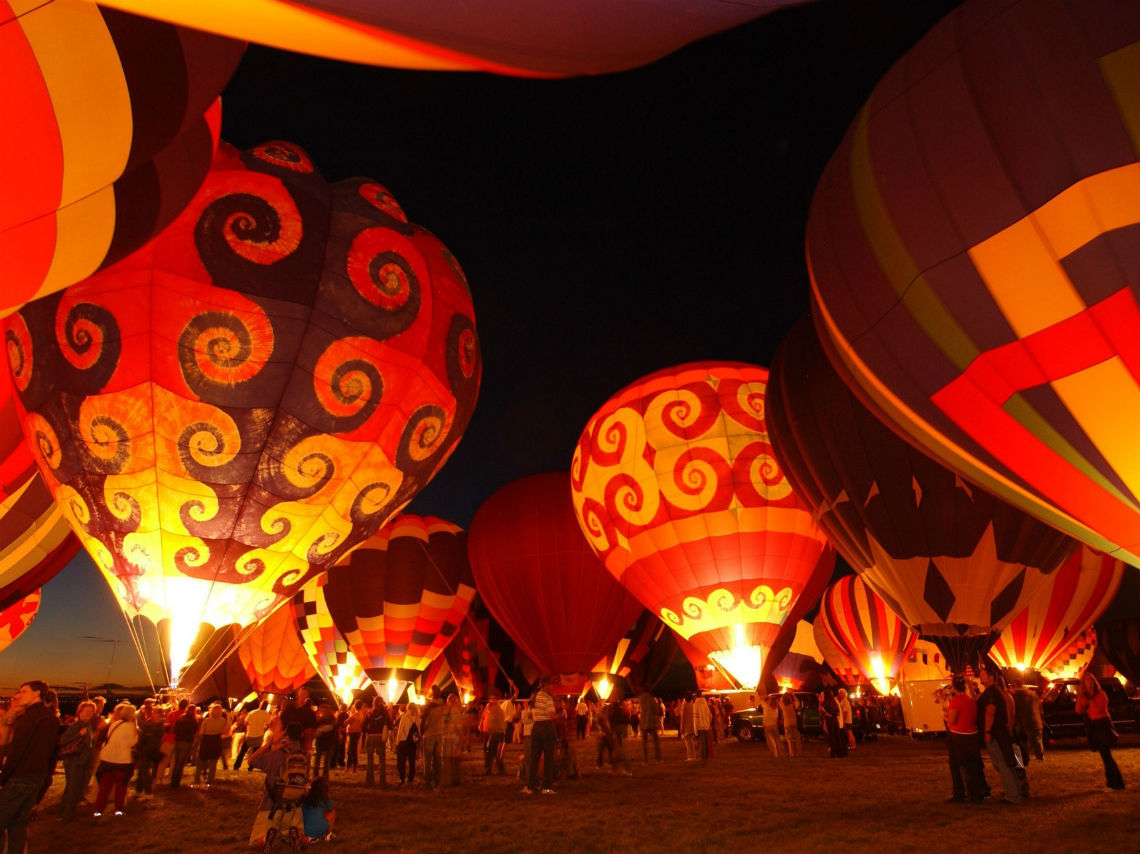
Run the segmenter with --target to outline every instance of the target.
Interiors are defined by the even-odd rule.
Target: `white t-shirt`
[[[271,719],[270,711],[259,708],[249,712],[246,717],[246,737],[252,739],[262,738]]]

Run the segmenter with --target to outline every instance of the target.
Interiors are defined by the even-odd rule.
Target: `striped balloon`
[[[344,637],[335,626],[324,595],[324,589],[328,576],[324,575],[306,584],[293,598],[292,603],[284,609],[293,611],[302,645],[313,667],[334,695],[347,701],[354,691],[367,687],[368,679]]]
[[[0,611],[0,653],[17,639],[32,623],[38,611],[42,591],[37,590]]]
[[[34,593],[76,555],[79,543],[40,475],[30,449],[23,436],[10,377],[6,371],[0,371],[0,612]]]
[[[0,136],[0,257],[4,258],[4,286],[0,301],[0,317],[29,300],[65,288],[140,247],[173,220],[199,187],[208,170],[221,122],[219,95],[242,57],[244,43],[107,9],[81,0],[22,3],[0,0],[0,110],[6,130]]]
[[[307,683],[316,673],[301,642],[292,609],[286,605],[279,608],[257,625],[238,648],[238,655],[254,689],[259,692],[281,693],[288,694]]]
[[[823,660],[846,686],[854,686],[863,681],[863,677],[858,667],[847,654],[840,649],[833,641],[824,627],[822,615],[818,613],[812,624],[813,635],[819,652]]]
[[[842,578],[828,587],[821,600],[818,620],[829,640],[853,662],[866,681],[871,681],[885,692],[887,680],[896,678],[903,662],[908,658],[917,636],[859,576],[851,575]]]
[[[459,526],[435,517],[401,514],[330,570],[322,589],[333,622],[372,681],[413,681],[438,657],[456,634],[476,593],[467,557],[466,534]]]
[[[1106,609],[1118,591],[1125,569],[1123,561],[1105,555],[1085,546],[1075,552],[1058,570],[1048,577],[1046,583],[1004,629],[990,650],[990,656],[1001,666],[1042,671],[1078,640]]]

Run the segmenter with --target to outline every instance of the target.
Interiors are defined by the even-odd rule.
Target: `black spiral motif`
[[[285,501],[302,501],[319,492],[332,478],[336,470],[335,461],[327,454],[316,450],[300,454],[295,447],[288,450],[282,460],[274,455],[265,454],[259,463],[257,478],[260,486]]]
[[[427,404],[422,406],[412,414],[404,428],[396,452],[395,465],[404,473],[418,478],[428,476],[433,472],[447,446],[449,425],[447,412],[437,405]]]
[[[324,237],[309,235],[306,228],[294,233],[283,228],[283,216],[296,217],[299,213],[303,223],[319,217],[319,211],[292,210],[279,212],[277,205],[292,207],[297,201],[282,187],[280,192],[281,198],[273,201],[251,193],[234,193],[222,196],[206,207],[195,226],[194,239],[199,256],[215,283],[245,294],[282,299],[307,305],[312,304],[319,281],[324,251]]]
[[[363,425],[373,414],[381,402],[384,384],[383,377],[375,364],[364,359],[350,359],[338,364],[331,374],[327,388],[328,401],[334,408],[330,409],[327,404],[317,411],[313,424],[315,428],[327,433],[348,433]],[[323,391],[318,389],[318,400],[324,397]]]
[[[87,470],[102,475],[111,475],[121,473],[131,459],[131,440],[122,424],[117,420],[106,415],[99,415],[92,418],[84,427],[86,441],[77,443]]]
[[[137,532],[142,516],[141,505],[135,497],[125,492],[114,491],[107,504],[108,514],[105,515],[103,520],[109,529],[121,534]]]
[[[83,376],[78,382],[91,393],[100,392],[113,375],[118,364],[121,353],[121,347],[119,326],[112,313],[102,306],[90,303],[79,303],[71,306],[63,320],[56,342],[63,359],[59,364],[60,370]],[[60,381],[69,382],[73,377],[58,377]]]
[[[378,481],[364,486],[354,499],[349,511],[349,517],[355,528],[371,528],[371,534],[386,520],[387,515],[394,511],[394,504],[398,497],[391,484]]]
[[[410,236],[414,230],[396,201],[385,189],[368,178],[352,178],[333,184],[331,188],[333,200],[332,204],[340,216],[350,216],[359,219],[361,228],[379,224],[406,236]]]

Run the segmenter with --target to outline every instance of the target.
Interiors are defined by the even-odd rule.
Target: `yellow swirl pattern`
[[[796,594],[788,587],[775,592],[770,586],[761,584],[752,589],[746,602],[724,588],[714,589],[705,600],[691,595],[683,600],[681,616],[667,608],[661,608],[660,617],[686,640],[698,633],[727,628],[746,623],[768,623],[776,625],[782,624]]]

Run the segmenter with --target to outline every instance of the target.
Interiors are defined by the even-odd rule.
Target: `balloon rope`
[[[492,650],[489,643],[489,639],[483,637],[471,616],[469,607],[463,618],[469,623],[471,629],[489,656],[495,663],[496,668],[501,672],[512,689],[517,690],[517,687],[501,663],[501,657]],[[421,539],[417,540],[427,559],[435,570],[440,580],[451,595],[457,595],[457,591],[453,589]]]
[[[128,632],[140,661],[146,672],[147,680],[153,694],[157,693],[153,679],[146,661],[145,654],[140,640],[139,633],[131,619],[127,615],[125,610],[120,605],[120,612],[124,619]]]

